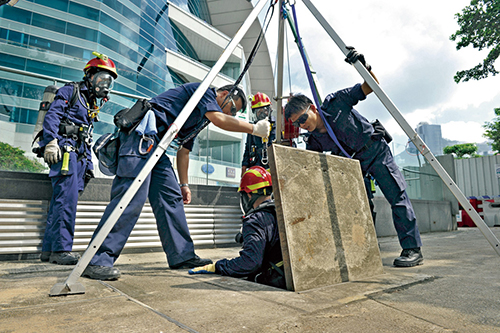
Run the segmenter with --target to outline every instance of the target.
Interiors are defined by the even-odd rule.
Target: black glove
[[[349,51],[346,58],[345,59],[346,62],[352,65],[353,64],[357,61],[359,60],[368,71],[372,71],[372,67],[368,64],[366,62],[363,54],[357,52],[354,47],[350,46],[346,46],[346,47]]]

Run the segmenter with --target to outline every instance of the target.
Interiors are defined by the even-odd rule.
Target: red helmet
[[[103,69],[109,72],[114,79],[117,79],[118,76],[114,62],[105,55],[94,51],[92,54],[97,56],[96,57],[96,58],[91,59],[86,65],[83,70],[86,75],[91,68],[102,69]]]
[[[270,195],[272,191],[267,192],[264,188],[272,186],[272,181],[270,173],[267,170],[260,166],[253,166],[244,173],[241,180],[238,192],[255,193],[261,192],[265,195]],[[265,190],[258,191],[263,188]]]
[[[259,108],[270,105],[271,103],[270,99],[266,94],[259,92],[253,96],[251,102],[251,108],[254,109]]]

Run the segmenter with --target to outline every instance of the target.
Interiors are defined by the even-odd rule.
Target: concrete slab
[[[280,146],[274,144],[270,150],[270,162],[276,206],[288,290],[301,291],[344,282],[362,279],[383,273],[382,265],[375,232],[359,164],[356,160]]]

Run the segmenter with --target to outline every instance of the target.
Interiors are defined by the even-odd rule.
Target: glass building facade
[[[181,71],[167,66],[167,56],[169,52],[198,63],[208,69],[214,64],[216,59],[204,59],[198,55],[197,48],[169,16],[170,9],[182,10],[208,26],[211,22],[206,0],[102,0],[98,1],[92,0],[21,0],[15,7],[0,6],[0,67],[0,123],[0,141],[25,150],[30,158],[32,132],[38,116],[38,109],[45,87],[50,84],[61,86],[68,81],[80,81],[83,76],[83,67],[93,57],[92,52],[96,51],[108,55],[116,65],[119,76],[114,85],[114,93],[101,110],[100,121],[94,127],[94,139],[105,133],[114,131],[113,116],[122,108],[131,106],[137,97],[151,97],[189,81]],[[208,133],[200,136],[191,157],[201,163],[211,163],[232,168],[240,168],[243,136],[231,136],[220,139],[221,133],[214,140]],[[227,62],[222,71],[228,83],[239,76],[241,61]],[[190,171],[194,182],[210,179],[205,174],[197,175],[199,170]],[[209,183],[225,183],[226,177],[221,176]],[[174,155],[174,151],[169,149],[168,153]]]

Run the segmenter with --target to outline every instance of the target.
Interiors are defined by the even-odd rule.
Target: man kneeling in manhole
[[[255,166],[247,170],[243,175],[239,187],[241,207],[244,214],[241,237],[237,237],[237,241],[243,242],[243,248],[240,252],[240,256],[233,259],[223,259],[211,264],[189,270],[189,274],[217,274],[239,278],[244,277],[251,281],[280,288],[286,289],[286,285],[283,270],[283,263],[274,201],[271,199],[272,189],[271,175],[263,167]]]
[[[400,256],[394,260],[393,265],[399,267],[410,267],[418,265],[424,261],[420,248],[422,244],[413,207],[405,190],[406,184],[404,177],[395,162],[385,138],[386,134],[382,126],[376,127],[352,107],[364,99],[373,89],[365,82],[328,95],[318,110],[311,100],[304,95],[298,94],[290,98],[285,108],[285,118],[292,121],[292,125],[306,130],[310,133],[305,149],[321,152],[329,151],[335,155],[351,157],[359,161],[363,175],[371,174],[377,182],[385,197],[391,205],[393,220],[400,244],[403,249]],[[359,60],[377,81],[371,70],[371,66],[366,63],[364,56],[349,46],[350,51],[345,61],[352,64]],[[332,130],[339,143],[335,143]]]

